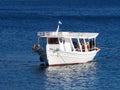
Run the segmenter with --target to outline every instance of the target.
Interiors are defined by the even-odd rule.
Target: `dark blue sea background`
[[[120,32],[120,0],[0,0],[0,90],[120,90]],[[55,31],[59,20],[63,23],[60,27],[60,31],[64,31],[87,32],[97,32],[100,34],[97,38],[97,44],[102,50],[98,53],[93,62],[83,64],[73,65],[60,66],[50,67],[40,67],[39,56],[35,53],[32,52],[32,47],[37,41],[37,35],[36,35],[38,31]]]

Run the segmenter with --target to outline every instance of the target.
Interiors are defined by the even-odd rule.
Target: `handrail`
[[[77,32],[79,33],[75,32],[58,32],[57,36],[56,33],[57,32],[52,31],[54,32],[38,32],[37,35],[39,37],[67,37],[80,38],[78,37],[83,38],[96,38],[97,37],[99,33],[95,33],[83,32]]]

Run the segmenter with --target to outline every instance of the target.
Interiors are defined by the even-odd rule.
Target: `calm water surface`
[[[67,1],[55,0],[47,1],[49,0],[25,0],[19,1],[15,0],[9,1],[0,1],[0,90],[120,90],[120,36],[119,38],[120,32],[120,1],[116,0],[111,0],[107,1],[101,0],[91,0],[93,1],[85,0],[71,0]],[[83,64],[62,66],[50,67],[43,68],[40,66],[39,58],[37,54],[33,53],[31,48],[33,44],[37,42],[37,38],[36,33],[39,31],[55,31],[57,24],[58,20],[61,20],[63,24],[60,29],[62,31],[96,32],[100,33],[97,39],[97,43],[101,48],[101,50],[95,58],[93,62]]]

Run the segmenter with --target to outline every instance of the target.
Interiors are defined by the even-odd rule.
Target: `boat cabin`
[[[78,32],[80,33],[76,32],[78,33],[72,32],[58,32],[56,36],[56,32],[39,32],[37,33],[38,39],[38,44],[40,48],[40,49],[49,50],[59,51],[68,52],[87,52],[96,50],[96,38],[98,35],[98,33],[86,33]]]

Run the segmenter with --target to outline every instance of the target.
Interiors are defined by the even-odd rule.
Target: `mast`
[[[59,29],[61,23],[62,25],[62,22],[60,21],[58,21],[58,25],[56,31],[56,37],[58,33],[60,28]]]

